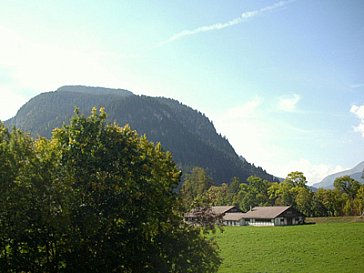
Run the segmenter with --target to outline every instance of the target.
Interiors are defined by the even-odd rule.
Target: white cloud
[[[288,173],[295,171],[299,171],[303,173],[306,177],[309,185],[320,182],[327,176],[336,173],[343,171],[345,168],[339,165],[334,166],[334,165],[319,163],[317,164],[313,163],[309,160],[302,158],[299,159],[285,162],[284,164],[278,165],[267,166],[268,170],[272,169],[274,174],[282,178],[286,177]]]
[[[226,22],[221,22],[205,26],[201,26],[191,30],[184,30],[174,34],[166,40],[161,42],[157,47],[160,47],[167,44],[186,37],[206,32],[214,31],[219,30],[240,24],[250,19],[260,15],[267,12],[283,7],[293,1],[281,1],[272,5],[256,10],[244,12],[238,17],[233,19]]]
[[[235,107],[233,107],[227,110],[222,117],[222,119],[228,120],[232,120],[232,119],[236,120],[238,119],[239,120],[243,118],[246,118],[250,117],[255,114],[255,111],[261,106],[263,102],[262,98],[257,97],[239,106]]]
[[[288,112],[292,112],[296,110],[296,107],[301,98],[298,94],[294,94],[292,95],[279,97],[278,100],[277,106],[279,110],[280,110]]]
[[[354,105],[351,107],[350,112],[354,114],[359,120],[359,125],[353,127],[355,132],[359,132],[364,138],[364,104],[360,106]]]

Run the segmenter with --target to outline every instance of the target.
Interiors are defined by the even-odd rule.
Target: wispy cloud
[[[354,127],[354,131],[357,132],[361,133],[361,134],[364,138],[364,104],[360,106],[354,105],[351,107],[350,112],[354,114],[359,120],[359,125],[355,126]]]
[[[295,0],[289,0],[287,1],[281,1],[269,6],[264,7],[260,9],[251,11],[244,12],[238,17],[233,19],[226,22],[221,22],[209,25],[202,26],[189,30],[184,30],[174,34],[166,40],[162,41],[157,47],[160,47],[180,39],[190,36],[202,33],[221,30],[226,28],[241,24],[253,18],[268,12],[281,8],[294,1]]]
[[[236,119],[240,120],[244,118],[248,118],[255,115],[258,108],[262,105],[263,101],[263,99],[259,97],[255,97],[255,98],[241,105],[228,109],[224,114],[224,118],[229,119],[229,120]]]
[[[292,112],[296,110],[296,107],[301,98],[300,95],[296,94],[291,94],[293,95],[279,97],[278,100],[277,106],[279,110],[287,112]]]

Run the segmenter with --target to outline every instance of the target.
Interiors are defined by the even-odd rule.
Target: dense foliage
[[[180,178],[180,171],[176,168],[170,153],[163,151],[160,144],[155,145],[128,127],[121,128],[115,124],[106,124],[105,112],[93,110],[92,115],[86,118],[78,113],[72,118],[70,124],[54,131],[51,140],[43,139],[34,140],[29,136],[15,129],[10,132],[0,122],[0,240],[0,264],[1,272],[199,272],[216,272],[220,262],[216,247],[212,241],[205,239],[197,228],[186,225],[182,220],[180,207],[175,190]]]
[[[108,113],[108,120],[122,125],[128,124],[142,135],[146,134],[150,141],[159,142],[168,150],[172,152],[174,160],[184,173],[188,172],[195,166],[203,167],[214,180],[218,182],[229,181],[234,175],[244,180],[252,174],[272,181],[272,176],[268,174],[261,168],[253,165],[242,159],[237,155],[227,139],[218,134],[212,122],[203,114],[171,99],[132,95],[130,91],[101,88],[95,88],[80,86],[65,86],[56,91],[44,93],[33,98],[20,109],[15,117],[6,122],[9,127],[15,126],[23,130],[31,132],[35,136],[40,135],[46,137],[50,137],[53,128],[59,127],[71,117],[75,106],[79,107],[81,113],[85,114],[94,106],[98,107],[103,106]]]
[[[225,183],[218,185],[211,185],[211,182],[207,183],[209,178],[201,174],[204,170],[196,169],[189,176],[181,190],[181,195],[186,209],[203,204],[207,206],[230,205],[236,205],[243,211],[248,211],[251,207],[258,206],[291,205],[307,216],[331,216],[354,215],[362,215],[364,212],[364,186],[354,179],[348,176],[341,177],[336,179],[334,185],[334,189],[319,189],[315,191],[306,185],[307,181],[303,173],[299,172],[293,172],[287,175],[284,181],[279,183],[270,181],[254,176],[249,177],[244,183],[241,183],[238,178],[233,178],[229,184]],[[199,176],[196,175],[196,170],[198,170]]]

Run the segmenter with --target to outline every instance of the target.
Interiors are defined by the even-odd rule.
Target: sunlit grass
[[[364,272],[364,223],[323,223],[321,224],[284,227],[226,227],[224,232],[216,235],[222,256],[224,261],[218,273],[264,272]]]

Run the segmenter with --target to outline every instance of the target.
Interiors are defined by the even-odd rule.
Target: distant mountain
[[[78,107],[81,113],[89,115],[92,107],[105,107],[109,122],[116,122],[122,126],[128,124],[140,134],[146,134],[149,140],[155,142],[160,142],[165,149],[171,151],[175,161],[184,172],[188,172],[193,166],[199,166],[205,168],[217,184],[230,181],[232,177],[236,176],[244,180],[251,175],[255,175],[270,180],[276,179],[260,167],[256,167],[237,155],[227,139],[218,134],[212,122],[203,114],[175,100],[158,97],[138,96],[127,90],[80,86],[64,86],[55,91],[43,93],[33,98],[20,108],[15,116],[4,123],[9,127],[14,126],[23,130],[29,131],[32,135],[50,137],[52,129],[67,123],[74,113],[74,107]]]
[[[364,184],[364,161],[363,161],[353,168],[348,170],[337,173],[330,175],[325,178],[320,182],[313,185],[312,186],[316,188],[325,188],[329,189],[334,187],[333,185],[336,178],[344,176],[349,176],[363,184]]]

